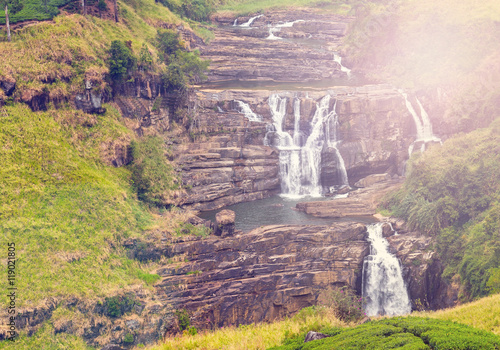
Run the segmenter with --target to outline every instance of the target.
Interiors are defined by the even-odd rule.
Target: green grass
[[[33,113],[26,106],[17,105],[5,108],[8,117],[3,117],[0,127],[0,154],[3,164],[0,170],[0,229],[6,241],[15,242],[17,250],[17,287],[23,292],[17,306],[35,304],[46,297],[65,297],[71,295],[90,298],[100,297],[128,284],[141,281],[136,277],[142,266],[126,257],[120,243],[124,239],[142,232],[152,221],[151,216],[141,203],[136,200],[128,182],[130,174],[126,169],[117,169],[104,165],[98,159],[99,138],[83,139],[79,149],[66,140],[70,133],[81,136],[78,132],[55,122],[53,115],[68,116],[68,111],[40,113]],[[103,115],[94,127],[98,136],[105,128],[110,134],[102,136],[112,139],[125,130],[118,124],[115,129],[104,126],[111,121]],[[81,154],[85,148],[87,153]]]
[[[230,14],[234,16],[246,15],[250,15],[269,10],[273,10],[287,8],[291,9],[304,7],[315,8],[321,8],[321,11],[326,11],[330,13],[347,14],[352,10],[353,4],[347,3],[343,0],[337,0],[329,2],[318,0],[240,0],[230,0],[218,7],[217,12],[222,13]]]

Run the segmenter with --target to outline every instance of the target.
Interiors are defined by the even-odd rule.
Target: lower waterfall
[[[362,295],[365,302],[365,311],[368,316],[386,315],[390,316],[407,314],[411,312],[411,306],[407,289],[402,274],[400,263],[396,256],[390,253],[388,249],[388,242],[383,236],[383,223],[377,223],[372,225],[367,225],[368,235],[368,239],[371,245],[370,250],[370,254],[364,260],[362,276]]]

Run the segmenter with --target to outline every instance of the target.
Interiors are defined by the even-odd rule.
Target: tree
[[[101,19],[102,17],[102,12],[107,11],[108,9],[106,2],[103,0],[99,0],[97,6],[99,11],[99,15]]]
[[[118,9],[117,0],[113,0],[114,10],[115,17],[115,21],[117,24],[119,20],[118,17]]]
[[[167,63],[169,55],[173,54],[178,50],[182,48],[180,40],[179,33],[173,30],[165,29],[159,29],[157,35],[157,46],[159,50],[159,55],[161,59]]]
[[[136,66],[136,59],[131,50],[124,42],[119,40],[116,40],[111,43],[110,51],[110,57],[108,61],[109,71],[110,76],[113,82],[118,83],[123,81],[127,76],[128,72]]]
[[[7,33],[7,38],[10,43],[11,41],[10,23],[9,20],[9,7],[10,9],[10,14],[14,14],[18,12],[23,8],[23,4],[18,0],[0,0],[0,4],[5,10],[5,14]]]

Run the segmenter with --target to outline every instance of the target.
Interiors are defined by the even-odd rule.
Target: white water
[[[238,103],[238,104],[241,109],[240,113],[243,113],[248,120],[251,121],[258,122],[262,122],[262,117],[253,112],[248,104],[242,101],[236,100],[234,101]]]
[[[237,18],[236,18],[233,24],[233,26],[237,26],[238,20]]]
[[[316,106],[316,110],[311,122],[310,133],[303,145],[300,129],[300,99],[294,99],[294,128],[293,137],[287,132],[283,130],[283,125],[286,114],[287,98],[274,94],[269,97],[269,104],[273,120],[272,127],[268,129],[264,142],[267,145],[275,145],[280,152],[279,157],[280,165],[281,195],[290,198],[299,198],[305,196],[320,197],[323,193],[323,187],[321,183],[321,163],[323,150],[327,147],[333,148],[338,160],[337,166],[341,174],[340,185],[349,185],[344,161],[337,147],[339,142],[337,136],[338,117],[335,111],[335,105],[330,111],[330,95],[326,95]],[[272,141],[268,137],[273,137]]]
[[[365,310],[368,316],[386,315],[390,316],[407,314],[411,312],[411,306],[406,286],[402,277],[401,267],[398,258],[388,252],[388,243],[382,234],[382,227],[383,223],[372,224],[367,226],[368,234],[368,239],[371,245],[371,250],[370,255],[366,257],[363,266],[362,294],[366,303]]]
[[[348,77],[351,77],[351,69],[348,68],[342,65],[342,58],[338,54],[334,53],[334,61],[338,63],[340,66],[342,72],[346,73]]]
[[[275,36],[274,33],[277,32],[281,31],[281,28],[289,28],[293,27],[294,24],[300,22],[304,22],[304,20],[294,20],[296,21],[287,22],[280,24],[275,25],[274,27],[270,27],[269,32],[269,36],[265,39],[268,40],[282,40],[282,38],[280,37]]]
[[[238,26],[241,27],[247,28],[251,27],[251,24],[257,19],[263,16],[263,14],[259,15],[252,17],[246,22]],[[236,26],[236,24],[233,24],[233,26]],[[235,23],[237,23],[236,20]]]
[[[417,133],[417,137],[415,141],[409,146],[408,152],[411,157],[412,153],[416,142],[422,142],[421,148],[421,152],[425,151],[425,144],[428,142],[441,142],[441,140],[433,134],[432,127],[429,117],[427,113],[423,107],[420,101],[415,97],[420,109],[420,117],[409,100],[408,95],[401,90],[397,91],[404,97],[406,106],[414,121],[416,127]]]

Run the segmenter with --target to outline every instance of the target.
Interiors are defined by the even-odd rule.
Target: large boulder
[[[215,234],[222,237],[233,236],[235,229],[235,212],[230,210],[225,209],[216,214],[216,227]]]

